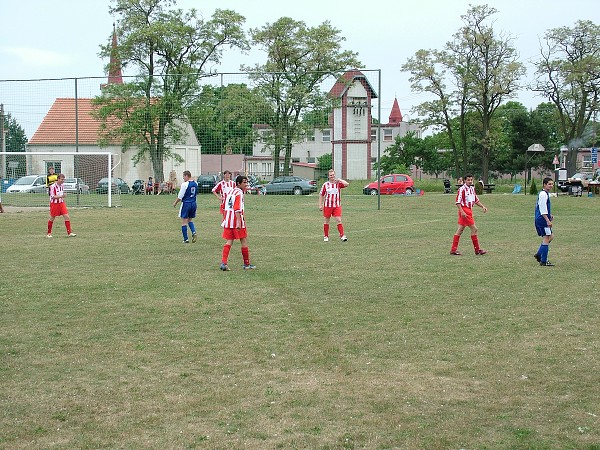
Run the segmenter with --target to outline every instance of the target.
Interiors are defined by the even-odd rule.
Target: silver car
[[[6,191],[8,193],[42,193],[47,192],[46,181],[46,175],[28,175],[20,178],[13,183]]]
[[[292,194],[296,195],[309,194],[317,191],[316,181],[294,176],[282,176],[276,178],[264,185],[265,194]]]
[[[89,194],[89,185],[85,184],[81,178],[65,178],[63,186],[64,191],[68,193]]]

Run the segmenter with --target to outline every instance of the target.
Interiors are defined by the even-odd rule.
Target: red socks
[[[248,266],[250,263],[249,255],[249,251],[248,247],[242,247],[241,250],[242,255],[243,259],[244,265]]]
[[[478,236],[476,235],[471,235],[471,237],[474,249],[476,253],[479,252],[480,248],[479,245]]]
[[[452,245],[451,252],[455,252],[457,251],[461,235],[454,235],[453,237],[453,241]]]
[[[222,255],[222,263],[227,264],[229,253],[230,253],[231,245],[225,244],[223,248]]]

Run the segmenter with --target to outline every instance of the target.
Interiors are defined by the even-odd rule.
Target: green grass
[[[481,242],[489,255],[474,257],[467,230],[461,241],[462,258],[448,255],[457,220],[453,195],[427,193],[420,197],[384,196],[377,211],[377,198],[358,194],[344,196],[344,223],[349,241],[322,243],[322,221],[315,196],[246,196],[250,252],[256,271],[243,271],[238,242],[234,244],[230,257],[231,273],[217,270],[223,244],[216,198],[206,195],[199,196],[198,243],[182,246],[179,220],[170,196],[124,196],[122,208],[70,209],[76,238],[67,238],[61,218],[55,221],[54,240],[45,239],[47,212],[40,210],[1,214],[2,272],[0,284],[0,449],[53,448],[359,449],[427,448],[600,449],[598,366],[599,336],[597,223],[600,198],[553,198],[556,237],[549,252],[555,268],[540,268],[532,257],[540,242],[532,225],[534,196],[494,194],[481,196],[490,212],[475,211]]]

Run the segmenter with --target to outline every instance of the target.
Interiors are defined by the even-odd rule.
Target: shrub
[[[530,194],[532,195],[536,195],[538,194],[538,190],[536,184],[535,179],[533,179],[531,184],[530,187]]]

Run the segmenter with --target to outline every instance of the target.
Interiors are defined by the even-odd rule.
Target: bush
[[[536,184],[535,179],[533,179],[531,184],[530,187],[530,194],[532,195],[536,195],[538,194],[538,190]]]

